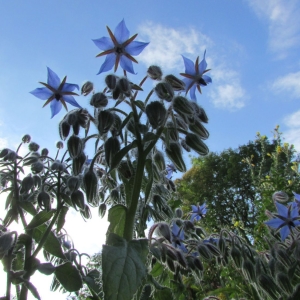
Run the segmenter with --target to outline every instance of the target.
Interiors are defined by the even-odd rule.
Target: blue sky
[[[64,115],[63,110],[51,120],[49,106],[42,108],[44,102],[28,93],[41,85],[37,82],[47,80],[47,66],[62,78],[67,75],[67,82],[81,85],[86,79],[94,82],[97,92],[103,89],[104,75],[96,75],[104,59],[95,57],[100,51],[91,40],[107,35],[106,24],[112,29],[124,18],[127,26],[131,34],[139,33],[137,40],[151,43],[137,58],[139,64],[134,66],[138,75],[128,75],[132,81],[138,83],[145,73],[146,68],[152,64],[161,65],[165,75],[172,73],[178,75],[185,70],[181,54],[193,60],[199,55],[201,59],[206,48],[207,53],[206,58],[213,83],[202,89],[203,95],[197,94],[198,103],[204,107],[210,120],[207,127],[210,133],[207,143],[211,151],[221,151],[229,147],[235,148],[254,139],[257,131],[271,137],[273,128],[279,124],[287,142],[293,143],[300,150],[300,109],[299,105],[300,89],[300,2],[295,0],[218,0],[203,1],[197,0],[180,1],[136,0],[132,1],[96,0],[83,1],[71,0],[60,1],[56,0],[48,1],[31,0],[27,1],[0,1],[0,147],[15,147],[25,133],[31,134],[33,140],[55,152],[54,145],[59,138],[57,125]],[[82,107],[88,107],[89,98],[81,96],[75,98]],[[191,160],[186,156],[187,163]],[[120,68],[116,73],[121,74]]]

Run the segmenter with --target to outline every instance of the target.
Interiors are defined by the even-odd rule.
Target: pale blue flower
[[[274,214],[275,218],[265,222],[264,223],[269,226],[275,229],[280,230],[280,234],[283,242],[295,226],[296,227],[300,225],[299,217],[298,208],[291,205],[287,207],[284,205],[277,202],[276,201],[276,205],[278,213],[279,214]]]
[[[179,74],[185,77],[183,80],[185,84],[186,93],[190,92],[190,96],[192,100],[197,101],[195,93],[196,87],[201,94],[201,90],[200,86],[206,86],[207,84],[212,82],[212,79],[208,76],[203,74],[205,73],[209,71],[210,71],[210,69],[206,69],[207,67],[207,63],[205,59],[206,51],[205,49],[203,59],[199,64],[199,57],[197,57],[195,64],[189,59],[185,57],[182,55],[184,61],[185,67],[185,73],[181,73]]]
[[[177,171],[173,163],[169,164],[168,164],[166,169],[167,173],[166,177],[168,178],[166,179],[171,179],[172,177],[173,172],[177,172]]]
[[[173,222],[172,225],[172,244],[175,248],[179,248],[180,249],[184,252],[188,252],[188,251],[183,243],[184,239],[184,230],[177,225],[176,222]]]
[[[206,212],[207,214],[206,204],[204,203],[205,204],[198,206],[200,205],[194,206],[196,205],[191,205],[192,209],[191,218],[190,220],[193,222],[196,218],[196,221],[198,221],[205,216]]]
[[[117,70],[119,63],[123,69],[135,75],[132,62],[138,63],[136,59],[132,57],[140,54],[143,50],[149,43],[139,42],[133,40],[137,37],[137,33],[130,38],[129,37],[130,33],[125,24],[123,19],[117,26],[115,30],[114,35],[108,26],[107,27],[108,32],[110,37],[103,37],[98,39],[92,40],[99,49],[104,50],[96,57],[107,55],[106,58],[99,71],[98,74],[111,70],[114,65],[114,73]]]
[[[79,95],[73,92],[75,88],[79,90],[79,86],[76,84],[65,83],[67,78],[66,75],[62,81],[61,81],[56,73],[47,67],[48,73],[47,83],[39,82],[46,87],[36,89],[30,92],[32,94],[38,98],[42,100],[47,100],[43,106],[43,107],[50,103],[51,113],[51,118],[53,118],[61,109],[63,105],[67,111],[67,107],[66,102],[76,107],[81,108],[81,107],[75,100],[73,95]]]

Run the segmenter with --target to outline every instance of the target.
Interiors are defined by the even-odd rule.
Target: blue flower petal
[[[294,192],[293,193],[296,200],[300,201],[300,194],[298,194]]]
[[[206,83],[212,83],[212,81],[211,77],[210,77],[206,75],[202,75],[202,77]]]
[[[192,213],[191,216],[190,220],[192,223],[197,216],[197,213]]]
[[[186,247],[185,248],[184,244],[181,243],[179,246],[180,249],[185,253],[189,252],[188,251]]]
[[[126,26],[124,19],[117,25],[117,27],[115,29],[114,35],[117,40],[120,44],[124,43],[125,41],[129,39],[129,35],[130,33]]]
[[[116,56],[113,52],[112,54],[108,54],[106,57],[105,61],[104,62],[101,66],[99,72],[96,74],[98,75],[103,72],[104,72],[108,71],[112,69],[115,63],[116,59]]]
[[[132,74],[137,74],[134,71],[132,61],[128,58],[126,56],[122,55],[120,59],[120,64],[122,68]]]
[[[278,218],[273,218],[275,219],[272,219],[268,221],[264,222],[267,225],[271,227],[276,229],[280,227],[281,225],[285,223],[286,222]]]
[[[194,75],[196,74],[195,69],[194,62],[193,64],[192,60],[189,59],[182,55],[183,61],[184,59],[185,69],[185,73],[187,74]]]
[[[183,241],[185,237],[184,236],[184,231],[182,228],[179,233],[179,237],[181,241]]]
[[[57,74],[54,72],[48,67],[47,68],[48,72],[48,76],[47,83],[51,86],[56,89],[58,88],[61,82]]]
[[[48,88],[44,87],[40,88],[37,88],[34,90],[30,92],[33,95],[37,97],[42,100],[46,100],[52,96],[53,95],[53,91],[52,93]]]
[[[52,118],[57,114],[59,113],[62,107],[62,103],[60,101],[54,100],[53,101],[52,100],[50,104],[51,112],[51,118]]]
[[[202,74],[207,68],[207,63],[205,59],[206,51],[205,49],[203,59],[199,64],[199,73]]]
[[[174,236],[178,236],[179,231],[180,229],[176,223],[174,222],[173,221],[172,228],[172,234],[173,232]]]
[[[107,50],[114,48],[114,45],[111,39],[112,38],[107,37],[103,37],[101,38],[92,40],[99,49],[104,51]]]
[[[64,101],[76,107],[81,108],[81,107],[76,101],[73,96],[68,95],[64,95],[63,98]],[[54,102],[56,101],[51,101]]]
[[[134,41],[129,44],[129,45],[125,47],[125,51],[131,55],[133,56],[138,55],[143,51],[143,50],[149,43],[140,42],[136,41]]]
[[[280,203],[276,202],[275,204],[277,208],[278,214],[284,217],[288,217],[288,208],[284,205]]]
[[[282,241],[284,241],[289,234],[290,232],[290,230],[288,226],[285,226],[281,228],[280,233]]]
[[[79,90],[79,86],[76,84],[65,83],[62,90],[64,92],[71,92],[75,90],[73,89],[75,89]]]
[[[194,205],[191,205],[192,209],[192,212],[197,213],[198,211],[198,206]]]
[[[291,218],[295,218],[299,216],[298,207],[296,206],[292,206],[291,213]]]

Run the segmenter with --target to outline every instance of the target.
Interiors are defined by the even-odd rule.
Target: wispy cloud
[[[160,66],[164,70],[175,71],[179,73],[184,71],[184,66],[181,54],[182,54],[193,60],[199,55],[201,60],[205,49],[208,49],[207,58],[208,65],[213,69],[209,74],[212,78],[213,84],[209,86],[208,96],[215,107],[230,110],[236,110],[242,108],[245,104],[245,92],[240,82],[240,76],[238,72],[230,68],[223,54],[221,55],[211,39],[206,35],[194,28],[175,29],[162,26],[148,22],[139,27],[139,34],[151,42],[139,57],[139,60],[147,65],[155,64]]]
[[[272,51],[276,52],[280,59],[285,57],[287,50],[296,45],[300,45],[300,8],[298,0],[288,0],[290,1],[282,0],[248,0],[249,5],[253,8],[257,15],[263,19],[267,19],[269,30],[269,45]]]
[[[284,135],[285,141],[289,143],[294,145],[297,150],[300,151],[300,110],[297,111],[287,116],[284,119],[284,123],[287,127],[288,128],[287,131],[284,132]]]
[[[294,98],[300,98],[300,72],[290,73],[284,76],[278,78],[273,82],[271,86],[272,90],[278,93],[280,92],[284,92],[289,93],[290,96]]]

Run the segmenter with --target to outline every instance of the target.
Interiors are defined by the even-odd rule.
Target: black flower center
[[[115,47],[115,51],[117,54],[121,54],[124,53],[124,49],[122,45],[119,45]]]
[[[61,99],[61,95],[59,93],[55,93],[54,96],[57,101],[59,101]]]
[[[207,86],[207,84],[204,79],[200,76],[196,76],[195,80],[197,84],[198,84],[202,85]]]

